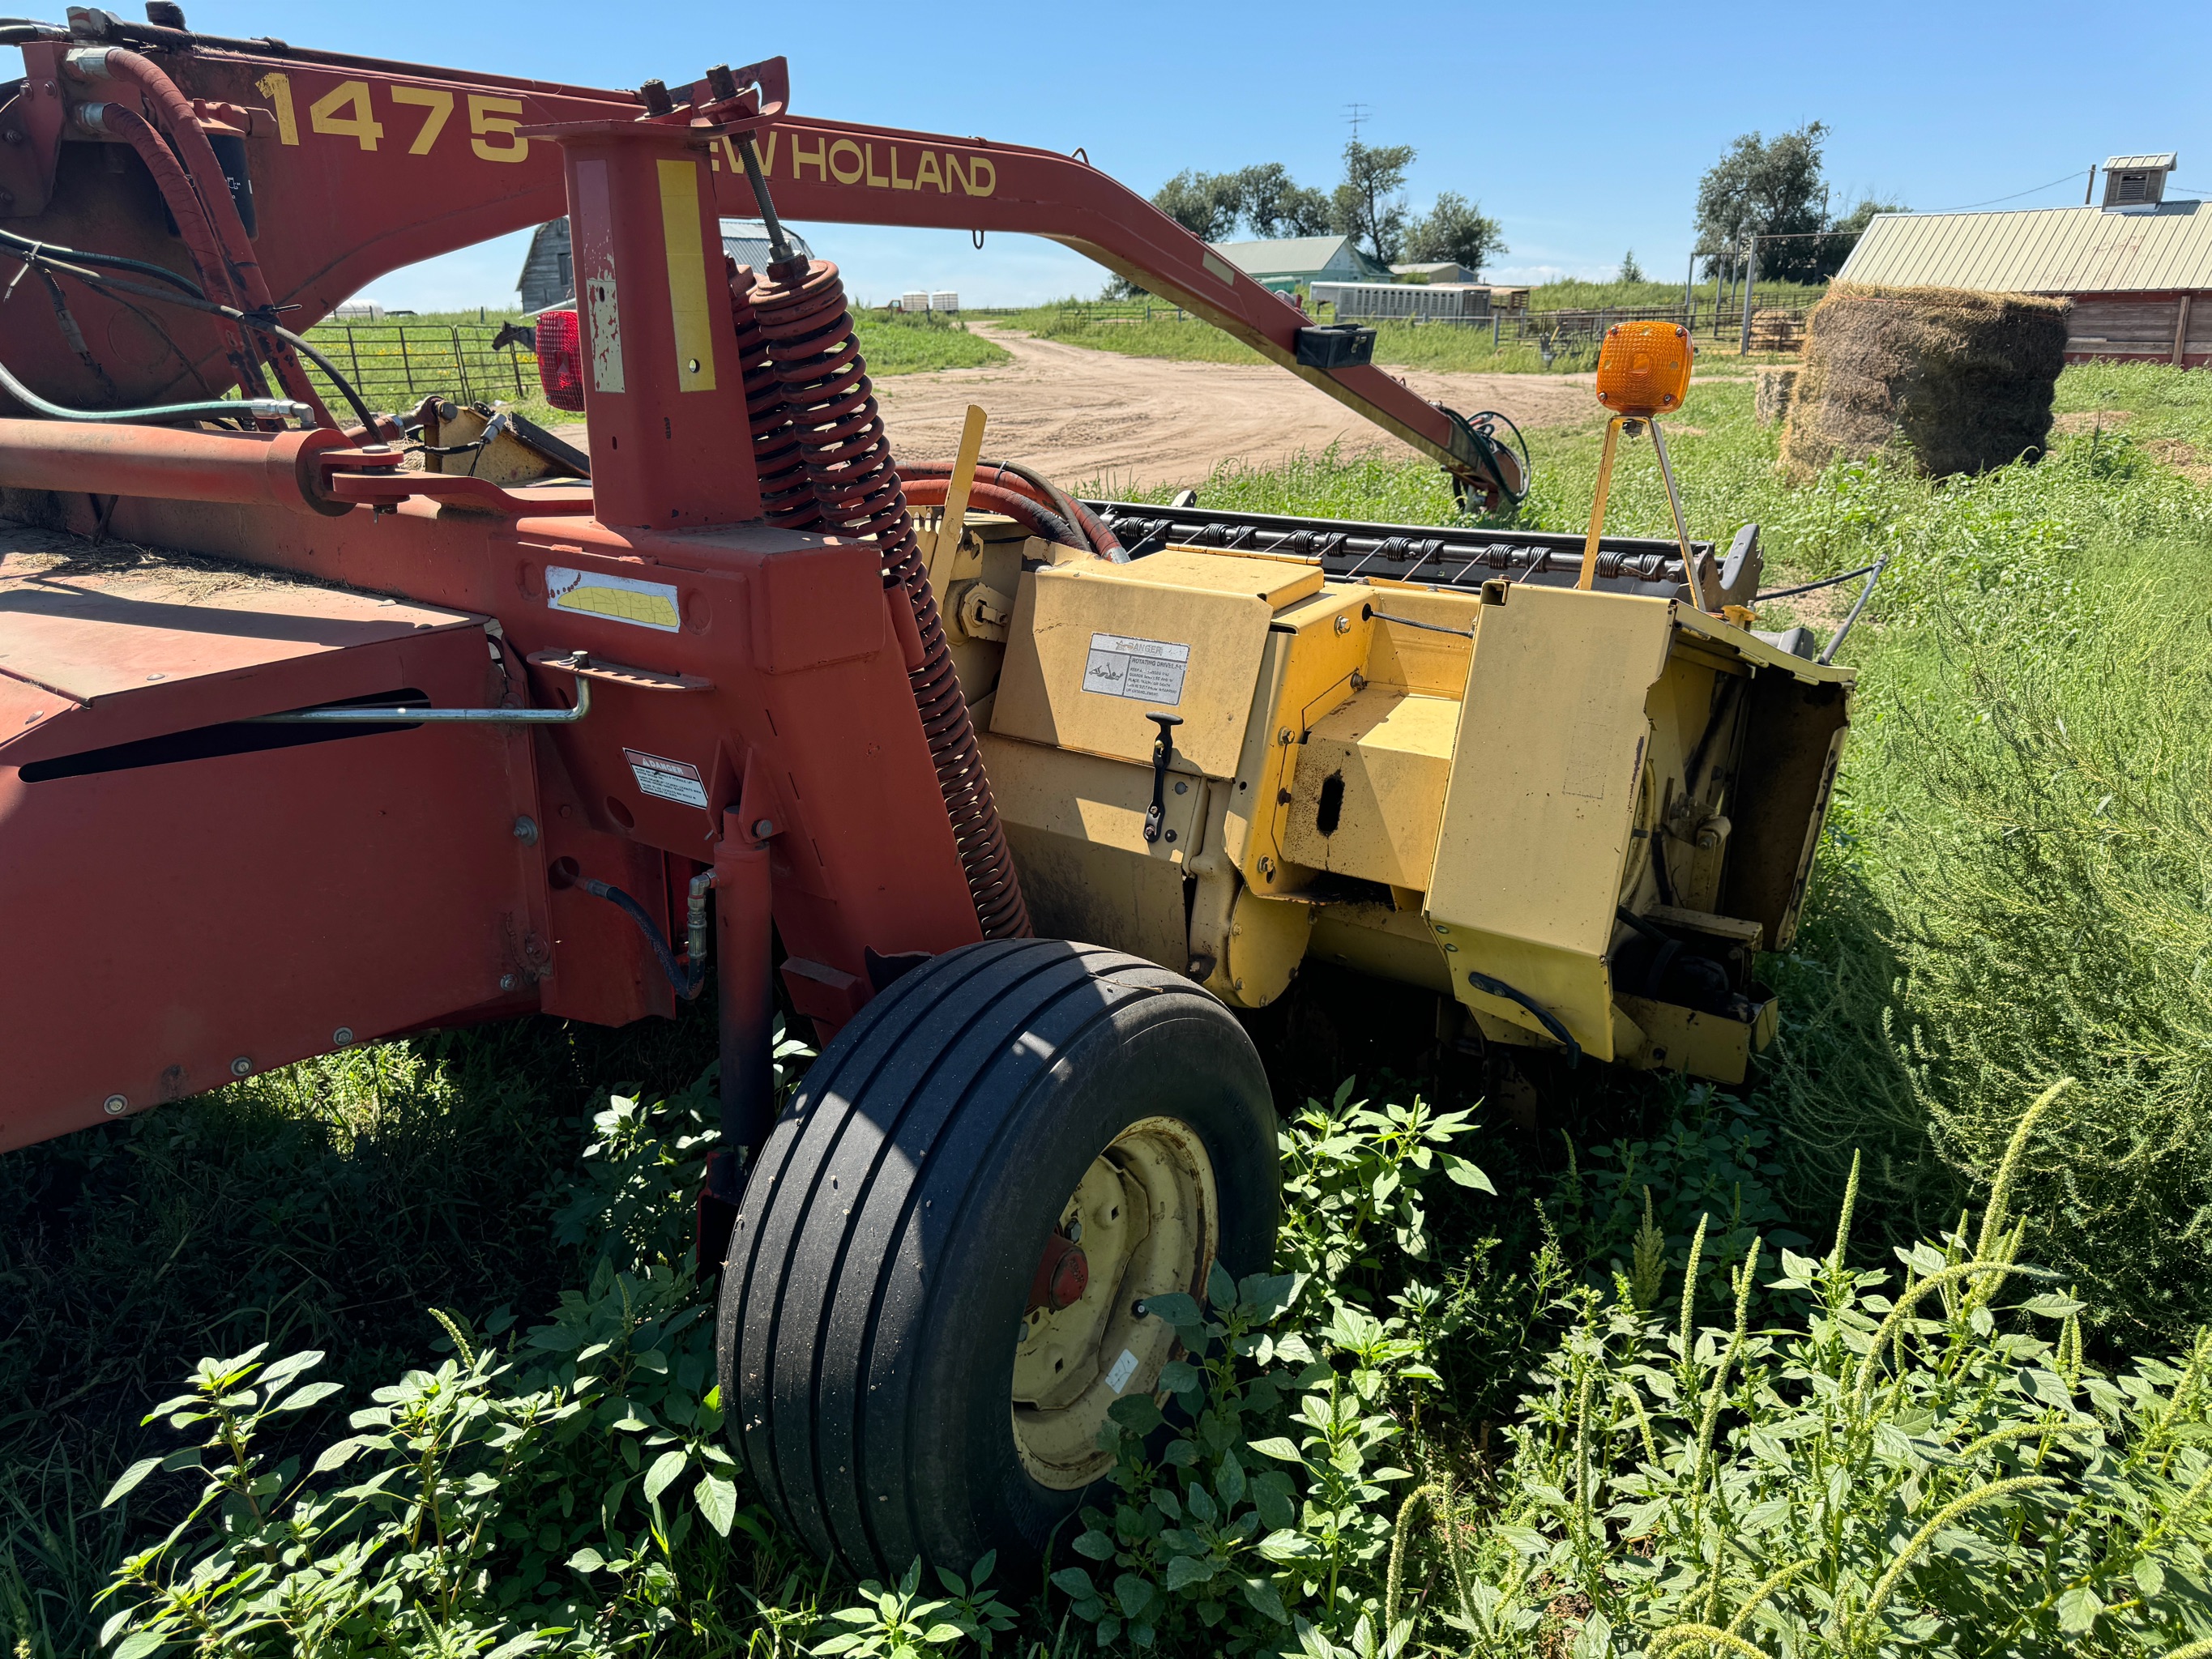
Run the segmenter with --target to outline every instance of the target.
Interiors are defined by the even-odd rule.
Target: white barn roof
[[[2212,290],[2212,204],[2184,199],[2137,210],[2112,213],[2095,206],[1972,213],[1881,215],[1874,220],[1838,273],[1838,281],[1893,286],[1939,286],[1988,291],[2063,295]]]

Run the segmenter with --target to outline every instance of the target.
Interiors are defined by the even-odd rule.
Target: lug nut
[[[712,67],[707,71],[706,77],[711,94],[718,100],[733,100],[738,94],[738,88],[731,68],[725,64]]]
[[[673,103],[665,84],[657,77],[643,82],[637,94],[650,115],[659,116],[668,114],[672,111]]]

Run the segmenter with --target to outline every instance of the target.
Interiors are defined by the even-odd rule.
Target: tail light
[[[573,310],[548,310],[538,314],[536,324],[537,359],[542,390],[548,403],[560,410],[580,411],[585,408],[581,369],[580,331],[577,313]]]

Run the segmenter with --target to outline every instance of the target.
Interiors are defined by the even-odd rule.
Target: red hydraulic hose
[[[222,257],[227,287],[235,287],[238,308],[274,314],[274,301],[219,162],[193,106],[159,66],[137,52],[112,46],[71,52],[65,61],[71,73],[87,80],[112,78],[139,89],[174,145],[185,171],[197,188],[199,220],[212,231]],[[266,355],[286,392],[314,409],[318,424],[333,424],[293,350],[280,342],[272,342]],[[173,202],[170,209],[183,229],[186,215]]]
[[[1012,518],[1030,532],[1049,541],[1091,552],[1080,532],[1054,512],[1024,495],[978,481],[970,487],[969,507]],[[939,507],[944,506],[949,491],[949,481],[942,477],[915,477],[910,470],[902,469],[906,498],[910,507]]]
[[[975,472],[978,483],[1018,494],[1072,521],[1075,529],[1089,540],[1090,549],[1112,558],[1121,551],[1121,543],[1109,528],[1079,501],[1053,487],[1030,471],[1004,463],[980,462]],[[950,478],[953,464],[947,462],[902,463],[900,470],[903,478],[924,480]]]
[[[135,112],[112,102],[79,106],[87,125],[125,140],[144,161],[173,218],[204,293],[219,303],[231,303],[244,310],[229,277],[226,261],[199,205],[186,173],[158,131]],[[267,389],[254,369],[240,330],[226,319],[217,324],[242,386],[250,396],[265,394]]]

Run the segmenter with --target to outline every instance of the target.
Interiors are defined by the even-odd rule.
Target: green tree
[[[1188,169],[1167,181],[1153,197],[1153,204],[1194,235],[1207,242],[1221,240],[1235,228],[1243,211],[1243,173],[1212,173]]]
[[[1647,279],[1632,249],[1626,252],[1619,266],[1618,281],[1624,283],[1640,283]]]
[[[1297,184],[1281,163],[1265,163],[1245,167],[1236,175],[1241,217],[1252,234],[1260,238],[1299,237],[1325,234],[1330,230],[1334,216],[1333,202],[1326,192]]]
[[[1701,179],[1696,207],[1697,246],[1707,255],[1709,275],[1726,258],[1739,254],[1750,236],[1808,238],[1826,229],[1823,143],[1829,130],[1819,121],[1767,140],[1758,131],[1739,136],[1717,163]],[[1762,245],[1759,251],[1759,274],[1762,278],[1812,280],[1819,262],[1818,246],[1808,239]]]
[[[1407,172],[1417,155],[1411,145],[1370,146],[1354,137],[1343,150],[1346,179],[1334,191],[1332,228],[1358,241],[1364,240],[1372,256],[1385,264],[1398,258],[1408,222],[1408,210],[1401,194]]]
[[[1480,213],[1479,204],[1472,204],[1455,191],[1440,191],[1431,211],[1414,222],[1407,232],[1402,251],[1410,261],[1452,261],[1477,274],[1494,258],[1508,252],[1498,222]]]

